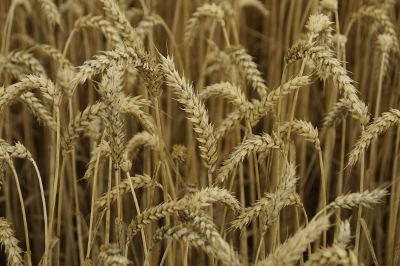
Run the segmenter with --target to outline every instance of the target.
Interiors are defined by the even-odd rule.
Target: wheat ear
[[[87,106],[83,111],[79,113],[75,116],[74,120],[69,123],[68,128],[64,134],[63,138],[61,143],[65,153],[72,151],[73,146],[81,133],[85,131],[93,120],[101,117],[105,107],[103,103],[97,103],[92,105]]]
[[[135,157],[137,153],[141,146],[143,146],[151,148],[155,150],[160,150],[159,148],[158,137],[145,131],[138,133],[136,133],[126,144],[124,150],[124,155],[128,158]]]
[[[56,123],[52,115],[47,109],[35,95],[31,92],[25,92],[20,96],[20,100],[26,104],[31,111],[33,115],[37,117],[37,119],[52,130],[55,131],[56,129]]]
[[[19,50],[21,51],[14,51],[8,54],[7,58],[11,63],[16,65],[21,66],[27,69],[29,73],[42,76],[47,76],[45,69],[38,59],[37,59],[30,53],[24,50]]]
[[[208,113],[204,105],[194,91],[193,87],[182,77],[179,74],[176,70],[172,58],[168,57],[166,58],[161,55],[162,64],[162,68],[166,77],[167,83],[178,97],[178,101],[184,106],[184,110],[188,115],[188,119],[193,123],[193,127],[196,134],[199,145],[200,153],[205,165],[211,174],[214,172],[216,166],[217,156],[217,142],[215,138],[213,125],[209,121]]]
[[[304,252],[311,243],[319,238],[322,232],[326,231],[329,227],[329,216],[324,216],[311,221],[310,221],[306,227],[298,230],[295,234],[284,243],[278,246],[275,251],[271,254],[264,260],[260,261],[255,265],[259,266],[287,265],[293,265],[302,258]]]
[[[13,101],[17,99],[20,95],[24,93],[34,89],[38,89],[41,91],[44,98],[50,101],[54,100],[56,91],[54,84],[46,78],[41,76],[28,75],[22,79],[18,82],[11,85],[5,88],[0,86],[0,110],[4,109],[8,105]]]
[[[326,206],[326,209],[336,209],[340,208],[349,209],[360,206],[367,207],[381,202],[383,198],[387,195],[387,189],[376,189],[370,192],[367,190],[363,192],[352,193],[345,195],[339,196],[332,202]]]
[[[298,197],[295,193],[295,187],[296,183],[295,170],[294,165],[290,164],[287,168],[285,173],[280,184],[279,184],[275,193],[268,193],[262,198],[257,201],[254,205],[243,210],[241,214],[232,222],[232,229],[241,229],[253,221],[262,214],[266,215],[265,216],[265,222],[264,226],[269,227],[278,219],[280,211],[285,207],[291,205],[295,204],[299,204],[300,201]],[[265,232],[266,228],[263,229]]]
[[[248,108],[250,103],[247,101],[246,97],[239,87],[234,85],[229,82],[219,82],[221,83],[216,83],[206,87],[199,95],[200,99],[205,100],[211,97],[212,96],[221,96],[226,98],[236,106],[238,107],[241,113],[245,113],[246,112]]]
[[[257,66],[254,62],[252,57],[248,54],[246,50],[240,47],[231,47],[228,53],[232,61],[239,69],[247,81],[248,81],[261,97],[265,97],[269,89],[268,88],[265,81],[262,77],[262,75]]]
[[[107,140],[110,146],[112,159],[114,164],[119,167],[122,165],[125,142],[125,133],[120,111],[120,97],[118,97],[122,92],[122,77],[123,73],[122,65],[112,65],[107,71],[105,75],[103,75],[99,88],[99,93],[105,107],[104,110],[104,115],[106,123],[106,134]]]
[[[117,45],[122,43],[122,41],[117,29],[114,26],[111,22],[107,20],[102,16],[94,16],[90,14],[85,16],[84,16],[76,20],[74,24],[74,30],[78,30],[82,28],[92,28],[99,29],[110,42],[110,43],[112,47],[116,47]]]
[[[147,67],[146,63],[143,63],[134,50],[126,47],[118,46],[117,48],[111,51],[105,51],[98,55],[94,56],[94,58],[84,62],[81,66],[78,67],[76,76],[74,77],[73,82],[75,84],[79,84],[84,82],[95,75],[103,72],[107,69],[113,65],[117,64],[128,66],[148,68]]]
[[[324,128],[335,127],[343,120],[344,120],[349,113],[351,113],[352,108],[351,107],[351,103],[348,99],[344,98],[342,98],[337,102],[336,102],[332,108],[324,117],[323,126]]]
[[[128,44],[129,47],[134,49],[140,56],[144,56],[145,52],[144,51],[143,45],[139,37],[134,29],[133,29],[125,15],[120,9],[120,8],[115,0],[99,0],[103,5],[104,12],[107,19],[112,22],[118,33],[123,37],[123,41]]]
[[[350,224],[349,220],[344,220],[346,221],[340,221],[339,228],[337,232],[337,235],[335,235],[334,245],[335,245],[343,249],[347,249],[348,248],[351,241],[351,235]]]
[[[97,157],[100,161],[101,156],[105,156],[110,155],[110,149],[109,144],[105,141],[103,140],[95,147],[91,153],[91,156],[86,169],[83,179],[90,179],[94,173],[94,172],[96,165]]]
[[[367,124],[369,120],[368,109],[365,105],[359,98],[357,94],[358,92],[356,88],[354,87],[352,79],[348,76],[345,68],[340,64],[339,60],[333,57],[333,53],[328,47],[324,46],[315,46],[317,47],[312,47],[306,51],[306,56],[314,61],[317,65],[318,73],[325,79],[327,74],[332,77],[334,81],[338,84],[338,88],[343,92],[344,98],[348,99],[351,104],[352,112],[360,121],[363,124]]]
[[[279,100],[281,96],[287,95],[299,89],[300,88],[311,84],[311,80],[310,76],[300,76],[292,79],[283,84],[277,88],[268,93],[264,98],[259,101],[253,101],[248,113],[248,117],[249,121],[252,126],[256,125],[260,120],[260,119],[266,115]]]
[[[61,25],[61,15],[57,7],[52,0],[39,0],[41,7],[42,11],[45,15],[47,19],[49,24],[52,26],[54,26],[54,24]]]
[[[320,148],[320,143],[318,135],[318,131],[310,122],[302,120],[299,120],[295,119],[294,121],[288,122],[283,123],[283,124],[278,130],[282,133],[287,134],[290,132],[294,133],[302,137],[307,141],[313,144],[318,151]]]
[[[104,245],[100,248],[100,252],[97,258],[98,263],[100,263],[100,265],[118,265],[125,266],[131,264],[131,263],[126,257],[122,255],[122,252],[118,245],[118,244],[113,243],[113,244]]]
[[[127,97],[125,96],[120,98],[120,112],[129,114],[135,117],[146,130],[151,133],[155,133],[156,131],[156,126],[154,120],[151,115],[142,110],[142,107],[145,106],[150,105],[150,104],[147,100],[136,97]]]
[[[228,178],[231,173],[236,167],[242,161],[253,152],[263,153],[271,149],[282,149],[282,143],[275,137],[271,137],[269,134],[265,133],[262,135],[254,135],[249,138],[245,140],[238,146],[235,149],[232,153],[228,155],[227,159],[223,162],[221,167],[218,169],[217,182],[224,182]]]
[[[372,141],[378,138],[378,136],[386,132],[392,125],[400,123],[400,111],[396,109],[391,109],[390,111],[382,113],[379,117],[375,118],[372,123],[368,125],[361,135],[359,139],[351,151],[349,155],[348,166],[354,166],[357,162],[362,152],[364,152],[370,145]]]
[[[187,224],[200,234],[205,236],[205,237],[212,245],[216,251],[216,257],[223,263],[227,265],[240,265],[240,261],[237,255],[232,246],[227,243],[218,232],[215,225],[209,216],[207,216],[204,212],[200,211],[184,211],[184,219]],[[182,215],[179,215],[180,219],[182,219]]]
[[[22,250],[18,245],[18,241],[14,234],[14,230],[12,229],[11,225],[5,218],[1,217],[0,218],[0,243],[2,247],[4,247],[7,258],[9,264],[13,266],[23,266],[24,262],[22,256]]]
[[[146,175],[134,175],[136,176],[131,176],[131,177],[121,181],[118,186],[113,188],[108,192],[98,198],[95,205],[97,209],[102,210],[106,209],[107,208],[108,200],[110,200],[110,204],[111,203],[116,200],[119,195],[122,195],[131,191],[131,187],[130,184],[132,184],[132,188],[134,189],[141,188],[146,188],[154,186],[158,184],[153,180],[152,180],[150,176]]]
[[[321,249],[311,255],[304,265],[307,266],[330,265],[337,265],[356,266],[360,265],[357,258],[356,254],[350,250],[346,250],[342,248],[337,246]]]
[[[219,6],[213,3],[210,4],[208,3],[205,4],[197,8],[195,12],[192,15],[188,22],[187,22],[184,34],[184,41],[189,47],[193,43],[195,36],[198,31],[198,29],[202,20],[207,17],[212,18],[219,22],[222,22],[224,17],[224,10]]]
[[[129,225],[128,230],[128,242],[146,225],[163,218],[167,215],[182,211],[189,209],[195,210],[209,206],[216,202],[223,203],[231,208],[235,212],[239,210],[240,206],[236,198],[227,190],[215,187],[208,187],[198,192],[184,196],[182,199],[178,200],[167,201],[145,210],[134,218]]]
[[[144,16],[135,29],[138,36],[141,40],[144,40],[148,33],[149,34],[150,33],[153,27],[157,25],[162,24],[163,20],[162,19],[159,15],[155,14],[151,14]]]

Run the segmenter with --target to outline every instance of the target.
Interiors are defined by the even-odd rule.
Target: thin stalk
[[[42,203],[43,213],[44,221],[45,239],[45,243],[44,262],[47,262],[47,254],[49,246],[48,239],[48,220],[46,202],[43,186],[42,179],[40,172],[35,161],[34,161],[32,157],[30,160],[34,167],[36,172],[40,188],[41,197]]]
[[[26,252],[28,263],[28,265],[32,265],[31,256],[31,251],[29,239],[29,233],[28,226],[24,204],[24,202],[20,185],[15,167],[11,160],[7,160],[8,163],[12,171],[16,185],[18,195],[22,214],[23,221],[24,231],[26,246]]]
[[[96,190],[97,186],[98,172],[98,167],[100,159],[100,153],[98,153],[96,159],[94,171],[94,176],[92,192],[91,203],[91,207],[90,218],[88,236],[86,259],[90,259],[91,247],[92,237],[93,223],[95,211],[95,204],[97,191]]]
[[[140,215],[141,213],[140,207],[137,199],[135,191],[133,187],[132,181],[130,177],[130,173],[128,172],[126,172],[127,179],[130,181],[129,184],[133,198],[136,210],[137,211],[137,215]],[[148,259],[149,257],[146,240],[144,229],[141,229],[141,234],[143,246],[144,251],[145,255],[145,262],[147,262],[146,264],[150,266],[150,263]]]

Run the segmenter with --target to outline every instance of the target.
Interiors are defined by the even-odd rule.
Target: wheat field
[[[1,0],[0,109],[0,265],[177,265],[254,265],[258,266],[289,265],[400,265],[400,49],[398,37],[400,26],[400,1],[392,0]]]

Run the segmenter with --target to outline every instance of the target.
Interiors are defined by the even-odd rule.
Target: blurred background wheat
[[[1,0],[0,6],[1,21],[0,154],[0,265],[329,265],[400,265],[400,89],[398,32],[400,19],[400,2],[394,0],[49,0]]]

